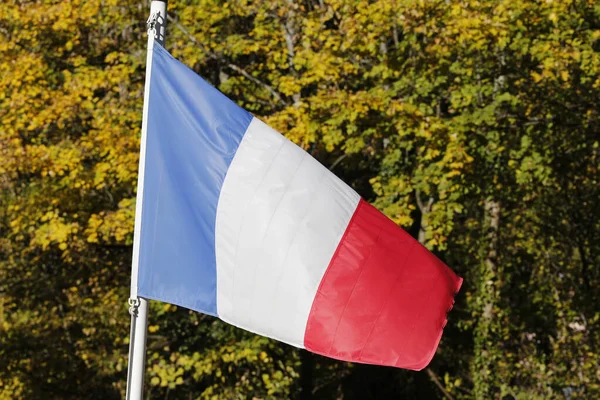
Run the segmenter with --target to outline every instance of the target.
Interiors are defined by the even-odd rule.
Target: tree
[[[308,397],[356,399],[397,397],[416,398],[594,398],[600,394],[598,379],[600,312],[598,169],[599,161],[600,7],[591,0],[548,2],[517,0],[462,2],[401,0],[257,1],[186,0],[170,2],[167,49],[230,97],[302,146],[465,277],[441,345],[427,374],[332,361],[247,333],[209,317],[166,304],[151,302],[146,389],[152,398],[265,398]],[[143,89],[147,5],[131,1],[13,1],[3,3],[0,27],[0,398],[118,398],[124,395],[129,327],[127,304]]]

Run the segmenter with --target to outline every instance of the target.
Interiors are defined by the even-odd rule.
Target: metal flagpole
[[[144,100],[142,125],[136,206],[132,264],[131,289],[129,301],[131,318],[130,340],[126,400],[143,400],[143,388],[145,364],[148,300],[138,297],[137,291],[141,222],[143,198],[146,144],[148,117],[148,107],[152,66],[152,53],[155,40],[163,46],[165,42],[167,13],[166,15],[167,1],[152,0],[151,5],[150,16],[147,22],[148,28],[148,36]]]

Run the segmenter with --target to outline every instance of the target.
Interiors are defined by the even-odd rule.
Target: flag
[[[155,43],[152,50],[150,79],[147,88],[147,128],[142,151],[141,220],[137,255],[138,272],[132,285],[141,297],[163,301],[215,316],[238,327],[335,359],[419,370],[427,365],[435,353],[450,309],[462,281],[448,267],[306,152],[260,120],[238,106]]]

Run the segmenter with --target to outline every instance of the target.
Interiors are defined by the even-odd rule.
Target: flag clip
[[[159,15],[159,12],[152,12],[149,17],[146,23],[147,25],[147,31],[149,35],[151,34],[155,36],[156,38],[156,23],[158,19]]]
[[[148,35],[152,35],[153,38],[157,40],[160,44],[164,45],[165,37],[165,28],[166,24],[165,17],[161,15],[160,11],[153,11],[150,15],[147,21],[147,31]]]
[[[129,312],[131,316],[137,316],[138,312],[138,308],[140,304],[140,302],[139,298],[132,299],[134,298],[129,298],[128,301],[129,307]]]

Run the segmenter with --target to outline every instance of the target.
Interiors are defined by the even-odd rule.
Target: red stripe
[[[304,342],[306,349],[319,354],[346,361],[393,366],[409,369],[420,370],[426,366],[434,355],[446,322],[446,315],[453,305],[454,297],[462,282],[450,269],[402,229],[365,201],[361,200],[324,275],[314,300],[307,324]]]

